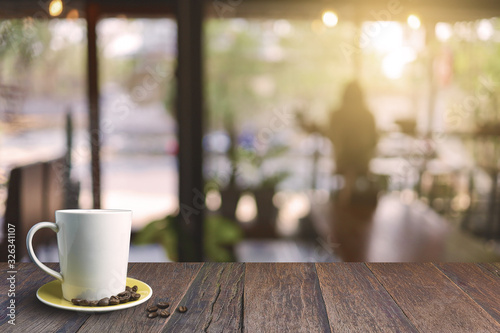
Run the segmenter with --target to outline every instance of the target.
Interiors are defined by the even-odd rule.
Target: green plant
[[[204,245],[206,256],[209,261],[217,261],[222,262],[235,260],[232,248],[237,243],[243,238],[243,234],[240,228],[235,222],[217,215],[212,215],[205,218],[204,233]],[[162,245],[170,259],[176,261],[178,258],[177,249],[178,235],[175,223],[176,217],[168,215],[163,219],[152,221],[137,233],[135,237],[134,244],[138,245],[145,244],[158,243]]]
[[[257,183],[250,187],[254,189],[265,188],[273,188],[289,176],[289,172],[285,171],[267,171],[263,166],[266,161],[282,157],[288,151],[288,147],[284,146],[274,146],[263,152],[259,152],[254,149],[249,150],[239,147],[237,155],[238,155],[237,160],[245,166],[247,171],[257,175],[258,181]]]

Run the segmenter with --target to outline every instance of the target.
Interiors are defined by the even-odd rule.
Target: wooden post
[[[179,151],[179,195],[180,213],[176,222],[180,237],[178,244],[179,261],[203,261],[203,227],[204,205],[204,194],[202,170],[203,100],[202,85],[203,81],[202,72],[202,25],[204,1],[200,0],[179,0],[176,4],[178,27],[178,41],[177,94],[176,99],[178,127]]]
[[[100,117],[99,106],[98,68],[96,37],[96,29],[99,13],[99,8],[97,4],[90,2],[87,7],[87,21],[88,65],[87,69],[88,81],[88,92],[89,122],[89,134],[91,150],[91,164],[92,184],[93,208],[97,209],[101,207],[100,166],[100,134],[99,121]]]

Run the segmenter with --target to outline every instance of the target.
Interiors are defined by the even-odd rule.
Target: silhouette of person
[[[361,177],[366,177],[369,173],[369,164],[374,153],[378,137],[377,136],[375,121],[374,117],[367,107],[365,103],[363,91],[357,81],[352,81],[346,85],[340,107],[331,114],[327,127],[319,127],[306,125],[299,115],[299,120],[302,126],[306,131],[313,132],[318,132],[330,139],[334,147],[334,155],[336,167],[336,172],[344,177],[345,182],[343,190],[341,194],[341,199],[350,200],[357,179]]]

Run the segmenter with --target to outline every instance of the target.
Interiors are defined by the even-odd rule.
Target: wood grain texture
[[[21,291],[25,288],[24,286],[29,279],[28,277],[34,272],[39,269],[36,266],[29,263],[16,263],[14,271],[18,273],[14,273],[16,278],[15,285],[16,303]],[[9,297],[10,281],[4,280],[0,285],[0,328],[9,318],[5,317],[7,313],[6,310],[9,305],[11,297]],[[9,266],[5,263],[0,263],[0,270],[5,273],[5,280],[13,274],[6,272],[10,271]]]
[[[131,264],[128,275],[146,282],[152,286],[154,294],[149,302],[130,309],[107,313],[91,314],[60,310],[47,306],[36,299],[36,289],[53,279],[31,263],[16,264],[16,327],[8,324],[5,310],[8,303],[8,287],[5,282],[0,284],[1,309],[0,332],[216,332],[391,332],[500,332],[499,313],[500,263],[474,264],[449,264],[413,263],[403,264],[323,263],[319,264],[297,263],[292,264],[192,263],[171,263]],[[146,318],[145,308],[159,301],[170,301],[172,315],[168,318]],[[184,314],[172,311],[179,305],[185,305],[190,309]],[[0,269],[6,272],[8,265],[1,262]],[[48,264],[52,268],[57,269],[57,264]]]
[[[145,309],[149,306],[155,305],[160,301],[164,301],[169,302],[171,311],[176,308],[183,297],[202,266],[200,263],[159,263],[149,264],[136,264],[133,268],[129,270],[128,276],[138,279],[150,285],[153,290],[153,295],[149,301],[135,307],[119,311],[104,313],[97,313],[90,317],[81,328],[78,332],[159,332],[165,324],[171,318],[147,318],[147,313]]]
[[[500,278],[500,263],[479,263],[477,264],[483,271],[488,272],[489,272],[495,276]]]
[[[492,274],[492,275],[500,278],[500,264],[499,267],[496,266],[492,263],[480,263],[478,264],[477,264],[481,269],[484,272],[488,272]]]
[[[8,324],[2,314],[2,319],[0,329],[1,332],[76,332],[79,328],[87,319],[91,315],[87,314],[69,311],[57,310],[39,301],[36,297],[36,291],[44,284],[55,279],[39,269],[33,264],[28,264],[28,267],[19,266],[17,277],[18,284],[16,286],[16,317],[15,326]],[[47,264],[48,267],[57,270],[58,264]]]
[[[478,266],[474,264],[464,263],[439,263],[434,265],[437,266],[452,281],[471,297],[472,299],[487,311],[496,321],[500,323],[500,277],[492,274],[484,274],[484,271]]]
[[[244,332],[330,332],[330,327],[314,264],[303,263],[283,264],[272,263],[266,264],[246,263],[245,282],[244,315]]]
[[[418,332],[384,288],[378,281],[364,263],[338,263],[334,264],[328,263],[316,264],[319,282],[329,318],[331,330],[335,332]]]
[[[180,303],[180,305],[188,307],[188,311],[184,313],[172,312],[170,319],[166,324],[163,330],[165,332],[240,332],[242,327],[243,295],[245,269],[244,271],[245,264],[239,263],[205,263],[199,272],[196,278]]]
[[[500,332],[500,325],[491,316],[431,263],[423,263],[375,264],[371,263],[367,265],[418,330],[422,332]]]
[[[27,281],[29,276],[39,268],[31,263],[16,263],[14,269],[16,277],[16,287],[20,287]],[[0,283],[0,302],[4,302],[8,292],[9,284],[5,283]],[[3,261],[0,265],[0,270],[4,273],[6,278],[11,275],[6,272],[10,271],[8,264]]]

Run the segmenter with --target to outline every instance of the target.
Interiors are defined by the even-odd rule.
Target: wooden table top
[[[128,276],[147,282],[153,288],[153,296],[148,302],[126,310],[97,314],[80,313],[52,308],[38,301],[35,295],[37,288],[53,279],[30,263],[17,264],[16,285],[16,326],[8,325],[6,315],[8,285],[4,280],[0,285],[1,304],[0,331],[5,332],[201,332],[440,332],[500,332],[500,263],[486,264],[455,263],[262,263],[131,263]],[[173,312],[169,318],[147,318],[145,308],[161,300],[170,302],[171,309],[181,305],[189,307],[186,313]],[[7,264],[3,262],[0,267],[4,273],[8,271]]]

